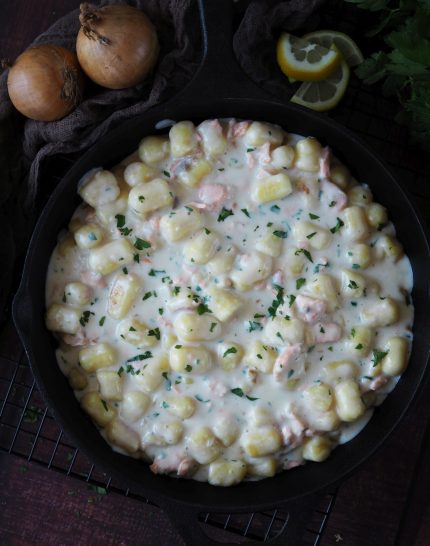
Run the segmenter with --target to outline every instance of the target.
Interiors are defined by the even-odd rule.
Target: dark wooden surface
[[[111,544],[118,545],[144,544],[149,546],[157,544],[181,546],[183,542],[163,512],[159,509],[116,493],[100,494],[84,483],[47,469],[36,463],[29,463],[15,456],[0,453],[0,544],[11,545],[63,545]],[[429,419],[430,415],[429,388],[428,384],[402,424],[380,451],[369,460],[364,467],[342,485],[321,542],[322,546],[340,545],[345,546],[430,546],[430,442]],[[14,59],[34,38],[62,15],[79,5],[79,0],[0,0],[0,57]]]

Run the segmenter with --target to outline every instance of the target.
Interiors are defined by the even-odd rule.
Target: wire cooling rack
[[[152,504],[149,500],[131,491],[96,468],[70,441],[51,416],[38,391],[12,322],[8,322],[0,335],[0,450],[18,456],[92,485]],[[430,218],[430,186],[428,182],[430,175],[430,165],[425,154],[413,146],[407,145],[408,138],[406,130],[395,123],[394,119],[398,111],[398,104],[382,97],[377,89],[365,87],[353,75],[347,93],[340,106],[331,114],[333,118],[357,133],[377,152],[386,160],[412,195],[428,222]],[[247,514],[201,514],[200,519],[204,527],[224,530],[226,539],[243,537],[264,542],[277,535],[287,523],[289,513],[280,510]],[[336,498],[336,490],[324,496],[310,518],[303,541],[304,545],[318,546]],[[354,36],[354,31],[357,27],[356,13],[338,3],[331,16],[330,11],[325,14],[326,27],[342,30]],[[55,183],[68,168],[70,159],[57,158],[55,165],[49,168],[58,176],[52,177],[51,184]]]

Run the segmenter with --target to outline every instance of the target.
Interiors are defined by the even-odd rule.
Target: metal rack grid
[[[149,503],[149,500],[125,488],[95,467],[82,453],[77,450],[54,420],[45,406],[38,391],[11,320],[0,335],[0,450],[26,459],[98,487]],[[430,197],[428,181],[430,174],[430,165],[424,153],[406,144],[408,139],[407,131],[395,123],[394,119],[399,107],[395,102],[383,98],[377,90],[364,86],[353,75],[346,96],[331,116],[364,138],[370,146],[386,160],[413,196],[426,219],[430,221],[430,212],[425,205]],[[226,539],[242,537],[264,542],[274,537],[287,525],[288,513],[280,509],[266,512],[247,514],[200,514],[200,520],[210,536],[210,529],[224,530]],[[303,543],[315,546],[319,544],[336,498],[335,490],[323,497],[308,523]],[[325,18],[326,28],[338,28],[341,20],[341,30],[353,35],[357,24],[351,10],[344,7],[339,10],[339,3],[331,18],[330,11]],[[56,164],[55,172],[59,173],[67,171],[68,161],[60,160],[60,167]]]

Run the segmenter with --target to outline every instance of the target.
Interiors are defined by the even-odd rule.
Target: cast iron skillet
[[[237,66],[231,50],[231,0],[199,0],[204,47],[203,62],[193,81],[175,98],[124,124],[108,134],[77,161],[52,194],[37,224],[28,251],[21,284],[14,302],[14,318],[38,384],[55,417],[79,448],[108,473],[128,483],[132,489],[146,496],[167,510],[190,543],[207,544],[211,543],[195,520],[198,512],[252,512],[277,507],[287,508],[291,515],[287,531],[289,537],[276,537],[275,542],[298,545],[298,538],[292,535],[305,517],[304,499],[348,475],[380,446],[404,415],[424,378],[429,350],[428,332],[430,327],[428,284],[430,265],[429,250],[425,227],[406,195],[384,163],[355,135],[326,117],[287,103],[283,104],[269,96],[249,81]],[[159,132],[154,128],[157,122],[164,119],[201,121],[212,117],[233,117],[279,123],[288,131],[304,135],[312,135],[331,146],[335,153],[352,171],[358,180],[369,184],[377,200],[386,206],[396,227],[398,236],[411,260],[414,273],[413,299],[415,306],[414,342],[409,368],[393,392],[375,414],[363,432],[350,442],[337,448],[326,462],[319,464],[309,463],[303,467],[261,481],[243,483],[231,488],[221,488],[190,480],[186,481],[152,474],[146,464],[113,452],[81,409],[55,360],[54,350],[56,343],[44,323],[45,278],[50,256],[56,243],[56,235],[67,223],[78,203],[76,191],[77,181],[90,169],[97,166],[110,167],[136,149],[141,137]]]

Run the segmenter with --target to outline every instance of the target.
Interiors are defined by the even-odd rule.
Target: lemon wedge
[[[326,111],[335,107],[340,101],[344,94],[348,84],[350,71],[347,63],[343,60],[340,65],[324,80],[317,82],[304,82],[299,88],[295,94],[291,99],[292,102],[320,112]]]
[[[277,44],[277,60],[280,67],[284,74],[288,77],[303,81],[320,81],[326,78],[340,63],[342,59],[341,53],[335,46],[330,49],[315,43],[299,38],[287,33],[282,33]]]
[[[341,32],[329,30],[320,30],[307,34],[302,38],[306,40],[317,44],[329,49],[334,45],[338,48],[349,67],[353,67],[363,62],[364,58],[357,44],[346,34]]]

